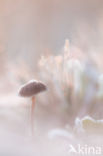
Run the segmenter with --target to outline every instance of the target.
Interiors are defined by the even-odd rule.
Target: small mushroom
[[[33,119],[35,104],[35,98],[36,94],[38,94],[39,93],[47,90],[47,88],[45,84],[39,81],[33,80],[32,80],[27,83],[21,86],[18,93],[21,97],[26,97],[31,98],[32,102],[31,111],[31,120],[32,132],[33,134],[34,128],[34,117]]]

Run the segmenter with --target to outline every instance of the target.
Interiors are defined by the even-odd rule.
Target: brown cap
[[[23,97],[32,97],[34,95],[44,91],[47,89],[46,85],[39,81],[33,80],[30,81],[22,86],[20,88],[18,94]]]

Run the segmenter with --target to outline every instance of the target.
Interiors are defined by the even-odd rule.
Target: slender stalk
[[[34,116],[35,104],[35,97],[33,95],[32,100],[31,113],[31,126],[32,136],[34,133]]]

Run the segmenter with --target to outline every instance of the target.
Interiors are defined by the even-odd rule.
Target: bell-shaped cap
[[[37,94],[46,90],[47,90],[47,88],[45,84],[39,81],[33,80],[32,80],[27,83],[21,86],[19,90],[18,94],[23,97],[31,97]]]

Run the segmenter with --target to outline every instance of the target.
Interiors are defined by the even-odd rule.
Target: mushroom
[[[33,119],[35,104],[35,98],[36,94],[38,94],[39,93],[47,90],[47,88],[45,84],[39,81],[35,80],[32,80],[27,83],[21,86],[18,93],[20,95],[18,96],[31,98],[32,102],[31,111],[31,121],[32,133],[33,135],[34,127],[34,117]]]

